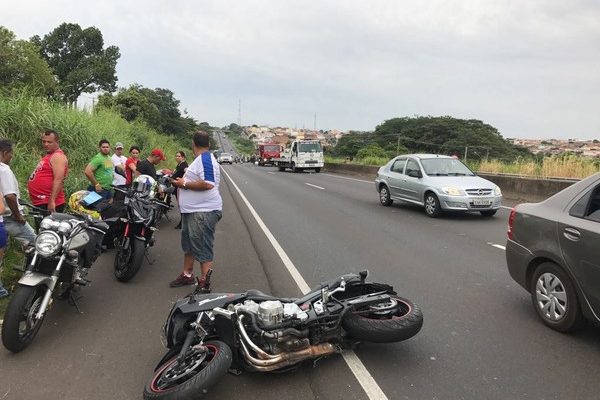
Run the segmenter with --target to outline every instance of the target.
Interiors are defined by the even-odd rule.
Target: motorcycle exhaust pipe
[[[332,354],[337,352],[335,346],[329,343],[323,343],[309,347],[299,351],[287,353],[282,353],[278,358],[280,359],[262,360],[258,359],[252,356],[248,350],[244,342],[242,340],[242,352],[246,360],[250,365],[250,366],[259,371],[272,371],[296,364],[307,359],[315,358]]]

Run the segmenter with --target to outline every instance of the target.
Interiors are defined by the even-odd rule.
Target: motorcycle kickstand
[[[78,305],[78,300],[79,300],[85,296],[82,295],[76,298],[72,292],[69,293],[68,303],[69,305],[74,306],[79,314],[84,314],[80,309]]]
[[[152,260],[151,260],[149,256],[149,252],[146,250],[144,254],[145,257],[149,265],[153,265],[156,261],[156,259]]]

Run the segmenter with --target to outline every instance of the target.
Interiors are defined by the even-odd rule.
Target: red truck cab
[[[268,164],[270,165],[274,165],[273,159],[280,157],[281,146],[276,143],[262,143],[258,145],[257,153],[259,166],[263,166]]]

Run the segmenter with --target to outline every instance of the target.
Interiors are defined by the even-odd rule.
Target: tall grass
[[[480,172],[517,174],[545,178],[559,177],[560,178],[584,178],[600,171],[599,165],[599,161],[595,159],[586,158],[574,155],[567,155],[555,157],[545,157],[539,162],[529,160],[525,161],[519,160],[512,163],[506,163],[496,160],[482,161],[472,166],[476,170]]]
[[[67,155],[69,162],[69,174],[65,182],[66,195],[78,190],[85,189],[88,183],[83,171],[88,162],[98,151],[98,142],[105,137],[113,145],[117,142],[124,142],[126,155],[130,146],[137,145],[142,149],[142,157],[146,157],[154,147],[162,148],[169,159],[158,167],[174,167],[176,163],[174,157],[180,147],[173,138],[159,133],[144,123],[138,122],[130,123],[121,118],[117,113],[106,110],[99,110],[93,113],[72,108],[46,99],[33,96],[24,91],[10,97],[0,92],[0,137],[9,139],[13,142],[14,152],[11,168],[17,177],[20,187],[22,198],[27,199],[26,185],[27,179],[37,164],[43,152],[41,144],[41,133],[46,129],[52,129],[59,132],[61,148]],[[13,264],[20,262],[18,252],[10,245],[0,277],[7,288],[11,290],[17,275],[12,269]],[[6,299],[0,299],[0,320],[6,303]]]

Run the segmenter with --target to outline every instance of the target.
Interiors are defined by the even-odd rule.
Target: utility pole
[[[314,116],[314,129],[313,129],[316,134],[316,117],[317,115],[315,111]]]
[[[238,102],[238,124],[240,127],[242,123],[241,110],[241,99],[239,99]]]
[[[464,159],[465,163],[467,161],[468,147],[469,146],[465,146],[465,150]]]
[[[398,156],[399,152],[400,140],[401,134],[401,130],[398,134],[397,143],[397,149],[396,153]]]

